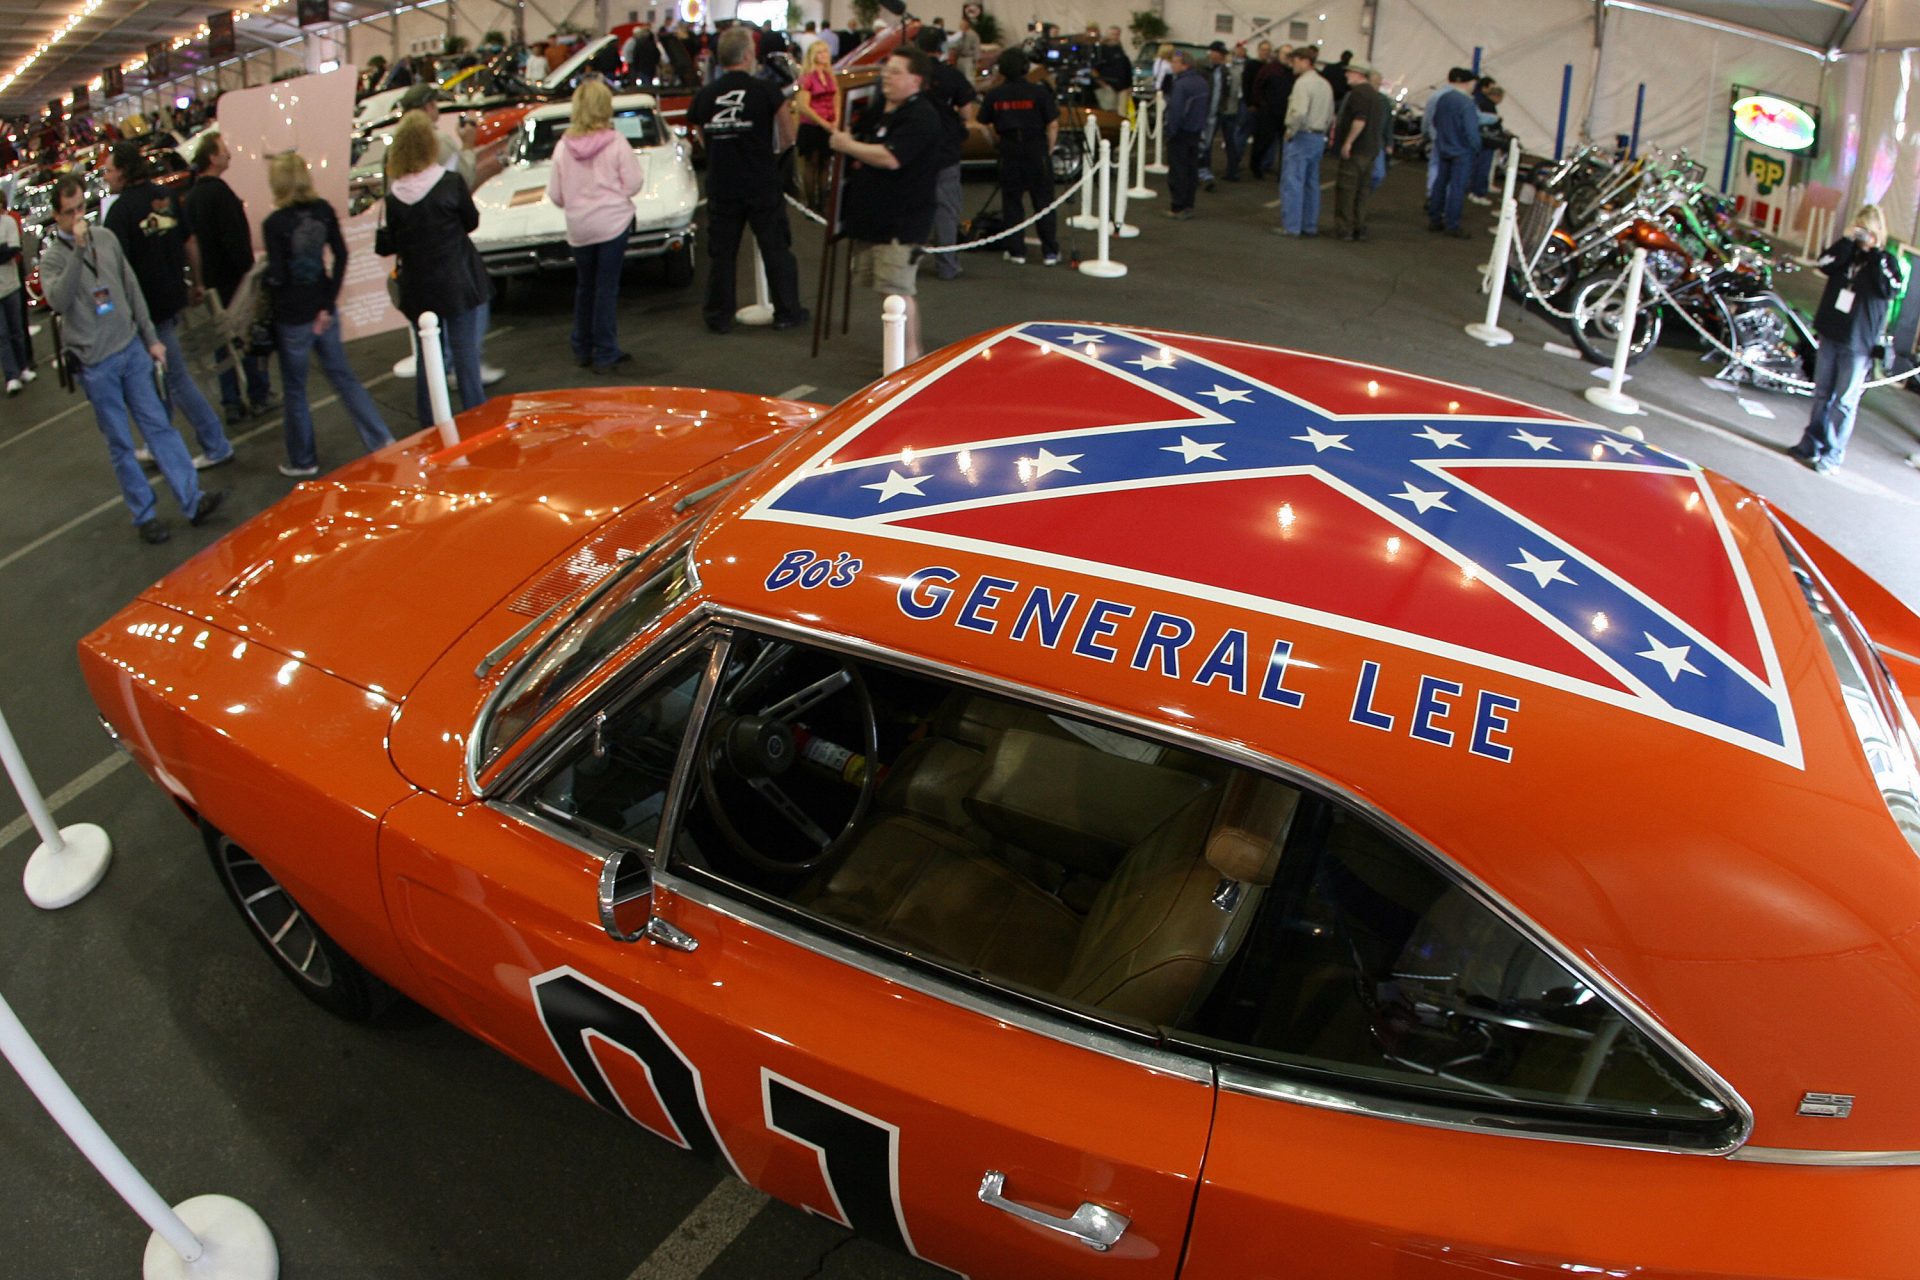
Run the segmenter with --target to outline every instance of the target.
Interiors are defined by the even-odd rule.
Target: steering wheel
[[[799,651],[794,645],[768,640],[746,668],[719,697],[698,750],[699,783],[711,818],[730,847],[748,862],[763,870],[786,874],[812,871],[841,849],[864,820],[877,787],[878,719],[873,699],[857,667],[844,659],[833,659],[832,671],[798,686],[779,678]],[[859,719],[860,743],[869,765],[861,776],[853,810],[834,832],[828,830],[781,786],[779,779],[793,767],[800,755],[792,726],[809,711],[843,692],[850,694]],[[721,787],[727,779],[749,788],[795,834],[796,856],[776,856],[749,839],[729,816],[730,800]]]

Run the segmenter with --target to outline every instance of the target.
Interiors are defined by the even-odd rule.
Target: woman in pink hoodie
[[[640,167],[629,142],[612,126],[613,94],[603,79],[589,76],[572,95],[570,126],[557,149],[546,195],[565,212],[567,242],[572,248],[577,276],[571,347],[577,365],[605,374],[630,358],[617,345],[616,310],[619,284],[634,216],[632,201],[643,185]]]

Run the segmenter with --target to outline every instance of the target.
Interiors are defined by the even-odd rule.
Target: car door
[[[1140,1037],[1037,1001],[1015,999],[848,942],[831,928],[721,879],[647,870],[663,823],[699,786],[693,754],[714,747],[702,725],[732,647],[724,634],[668,648],[641,678],[616,684],[573,719],[510,796],[464,805],[422,795],[396,808],[383,832],[382,861],[394,923],[420,972],[430,1003],[509,1053],[682,1147],[721,1162],[755,1187],[966,1275],[1173,1277],[1178,1271],[1214,1102],[1211,1068]]]

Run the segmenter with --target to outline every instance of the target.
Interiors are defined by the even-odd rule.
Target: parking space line
[[[797,399],[809,394],[818,389],[812,384],[799,384],[786,390],[776,393],[776,398],[785,399]]]
[[[1713,423],[1681,413],[1642,398],[1642,407],[1661,416],[1722,438],[1761,453],[1786,460],[1780,448],[1769,443]],[[1843,486],[1912,506],[1919,505],[1914,499],[1872,479],[1853,472],[1842,470],[1832,474],[1829,479]]]
[[[767,1195],[730,1176],[723,1176],[709,1193],[630,1275],[627,1280],[693,1280],[701,1274],[738,1235],[769,1200]]]
[[[16,444],[42,429],[85,407],[90,403],[82,396],[78,402],[46,419],[27,428],[15,435],[4,440],[0,440],[0,450]]]
[[[4,570],[12,564],[67,532],[112,509],[125,507],[124,499],[116,497],[95,506],[4,557],[0,559],[0,570]]]
[[[49,813],[55,813],[131,761],[130,757],[124,752],[114,751],[45,799]],[[4,848],[22,834],[32,829],[31,817],[23,813],[0,830],[0,848]]]

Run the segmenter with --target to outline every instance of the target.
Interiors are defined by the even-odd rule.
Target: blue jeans
[[[283,393],[283,431],[289,463],[297,469],[318,466],[314,430],[307,391],[307,376],[310,355],[316,355],[322,371],[330,382],[369,452],[392,443],[393,437],[376,405],[348,366],[337,319],[322,334],[315,335],[312,324],[276,324]]]
[[[1844,343],[1822,338],[1819,342],[1816,354],[1812,413],[1797,450],[1811,461],[1823,461],[1836,466],[1841,463],[1852,431],[1869,361],[1869,352],[1852,349]]]
[[[16,379],[29,362],[26,344],[26,322],[24,312],[24,290],[17,289],[12,293],[0,298],[0,370],[8,381]]]
[[[1387,171],[1387,150],[1384,145],[1376,155],[1370,178],[1369,191],[1376,191],[1383,182]]]
[[[1282,228],[1290,234],[1317,234],[1320,203],[1320,166],[1326,143],[1325,134],[1302,131],[1287,139],[1282,155],[1280,186]]]
[[[231,456],[233,449],[222,428],[219,416],[200,390],[189,372],[186,355],[179,338],[180,319],[177,315],[155,324],[155,330],[166,351],[166,385],[172,409],[180,414],[192,428],[202,452],[211,463]]]
[[[93,409],[132,520],[138,526],[157,516],[157,498],[135,455],[132,428],[136,426],[183,511],[191,515],[202,495],[188,450],[169,419],[155,385],[153,360],[137,337],[116,352],[91,365],[81,365],[79,379]]]
[[[1429,225],[1439,225],[1450,231],[1459,228],[1473,155],[1468,153],[1457,156],[1440,156],[1428,202]]]
[[[1492,165],[1495,157],[1495,151],[1483,144],[1472,162],[1468,189],[1477,196],[1489,197]]]
[[[1225,171],[1229,179],[1237,178],[1244,135],[1241,115],[1222,114],[1211,118],[1209,129],[1202,143],[1200,172],[1204,178],[1211,180],[1211,164],[1214,141],[1219,138],[1224,149]]]
[[[222,405],[230,411],[242,411],[250,404],[262,404],[270,400],[272,394],[265,363],[250,352],[237,355],[230,344],[223,343],[215,352],[215,362]],[[244,399],[242,385],[242,373],[245,380]]]
[[[486,401],[481,372],[481,346],[489,308],[483,304],[460,313],[440,317],[442,361],[450,379],[457,383],[462,410],[473,409]],[[415,380],[417,414],[422,428],[434,425],[429,399],[424,358],[419,364]]]
[[[617,301],[630,228],[624,228],[617,236],[596,244],[572,247],[572,253],[576,269],[576,282],[571,348],[576,362],[589,362],[596,366],[610,365],[620,354],[617,338]]]

